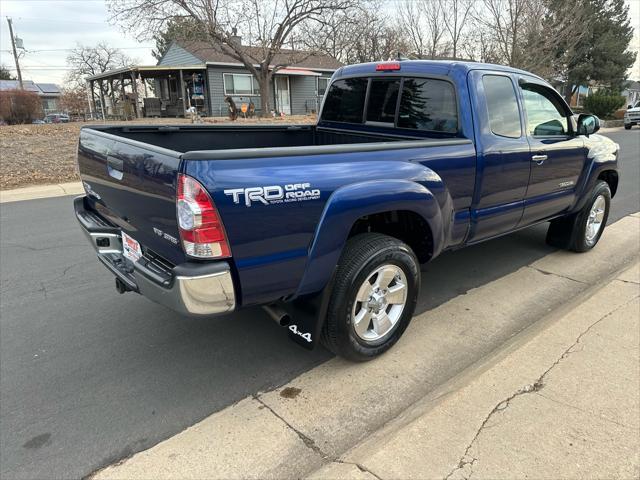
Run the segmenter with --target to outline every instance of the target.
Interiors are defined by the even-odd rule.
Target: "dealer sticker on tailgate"
[[[123,256],[133,262],[137,261],[142,257],[142,253],[140,245],[137,241],[130,236],[123,232],[122,233]]]

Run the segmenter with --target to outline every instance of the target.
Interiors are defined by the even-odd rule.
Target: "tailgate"
[[[81,130],[78,152],[78,161],[79,171],[91,207],[123,230],[141,244],[144,249],[148,249],[175,264],[183,262],[184,256],[179,240],[175,203],[177,174],[180,166],[179,153],[158,147],[94,130],[85,128]]]

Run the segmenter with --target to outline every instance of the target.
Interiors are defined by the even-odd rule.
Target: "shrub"
[[[612,116],[614,112],[624,105],[625,99],[624,97],[618,94],[604,91],[605,90],[600,90],[595,93],[585,98],[584,105],[585,111],[596,115],[601,118],[607,118]]]
[[[66,87],[63,91],[60,101],[60,107],[70,115],[78,117],[86,117],[88,103],[87,96],[87,92],[84,87]]]
[[[9,124],[14,124],[31,123],[34,119],[42,118],[43,114],[41,101],[38,95],[34,92],[18,89],[13,90],[0,91],[0,119]]]

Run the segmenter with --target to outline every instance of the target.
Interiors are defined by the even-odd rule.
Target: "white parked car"
[[[628,105],[627,110],[624,115],[624,125],[625,129],[629,130],[634,125],[640,124],[640,101],[633,105]]]

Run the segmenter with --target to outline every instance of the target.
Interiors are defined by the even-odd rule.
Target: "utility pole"
[[[11,18],[7,17],[7,22],[8,22],[12,45],[13,51],[16,67],[20,88],[20,89],[24,89],[22,77],[20,68],[19,64],[19,60],[16,48],[15,39],[12,26],[12,22]]]

